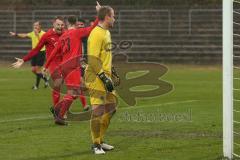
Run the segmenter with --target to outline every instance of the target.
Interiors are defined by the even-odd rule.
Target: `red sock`
[[[67,94],[67,95],[64,96],[62,101],[59,102],[60,105],[57,106],[62,107],[60,109],[60,113],[59,114],[60,118],[63,118],[66,113],[69,109],[72,103],[75,98],[72,96]]]
[[[55,90],[52,91],[52,98],[54,107],[55,106],[59,103],[60,97],[60,92],[59,92]]]
[[[79,97],[79,98],[82,104],[83,108],[87,107],[86,106],[86,100],[85,95],[84,97],[82,90]]]

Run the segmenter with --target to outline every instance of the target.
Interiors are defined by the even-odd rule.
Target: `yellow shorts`
[[[91,91],[89,91],[90,97],[90,101],[91,105],[98,105],[113,104],[113,103],[116,104],[117,102],[117,97],[115,93],[116,92],[106,92],[108,93],[100,92],[102,93],[98,92],[97,94],[95,93],[91,93]]]
[[[87,88],[89,93],[90,99],[91,106],[92,105],[102,105],[114,103],[116,104],[117,102],[117,98],[116,93],[115,91],[111,92],[107,92],[102,81],[97,77],[95,76],[90,82],[89,78],[91,76],[87,76],[85,82]]]

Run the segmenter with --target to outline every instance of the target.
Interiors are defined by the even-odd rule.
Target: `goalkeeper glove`
[[[104,84],[105,87],[108,92],[112,92],[114,90],[112,82],[105,74],[104,72],[103,72],[98,75],[98,76]]]

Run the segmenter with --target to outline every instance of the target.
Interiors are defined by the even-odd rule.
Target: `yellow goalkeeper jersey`
[[[111,76],[112,59],[111,42],[111,36],[110,31],[102,28],[103,27],[97,26],[92,30],[88,38],[88,70],[89,72],[93,72],[94,74],[98,74],[102,72],[104,72],[109,76]]]
[[[39,41],[44,34],[45,32],[41,30],[38,36],[36,35],[34,31],[31,32],[27,34],[28,38],[30,38],[32,42],[32,48],[35,48],[37,45]],[[41,51],[45,51],[45,45],[41,50]]]

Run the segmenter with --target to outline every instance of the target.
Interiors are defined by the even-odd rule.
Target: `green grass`
[[[31,87],[34,81],[34,77],[31,73],[29,68],[24,68],[19,70],[15,70],[5,67],[1,67],[0,72],[0,101],[1,105],[0,114],[0,159],[9,160],[97,160],[117,160],[121,159],[138,160],[210,160],[219,159],[222,155],[222,86],[222,73],[220,67],[192,66],[181,66],[169,65],[169,72],[162,77],[174,85],[174,90],[164,95],[158,97],[152,98],[137,99],[137,106],[133,107],[128,107],[121,101],[118,111],[112,121],[106,136],[106,141],[114,145],[117,148],[103,156],[97,156],[92,154],[90,148],[91,142],[89,126],[89,122],[71,122],[69,126],[63,127],[54,125],[49,113],[49,109],[51,102],[50,89],[46,89],[42,88],[37,91],[32,91]],[[78,100],[73,105],[73,110],[80,110],[81,106]],[[189,119],[184,119],[181,115],[185,115]],[[141,118],[137,117],[140,113],[143,117]]]

